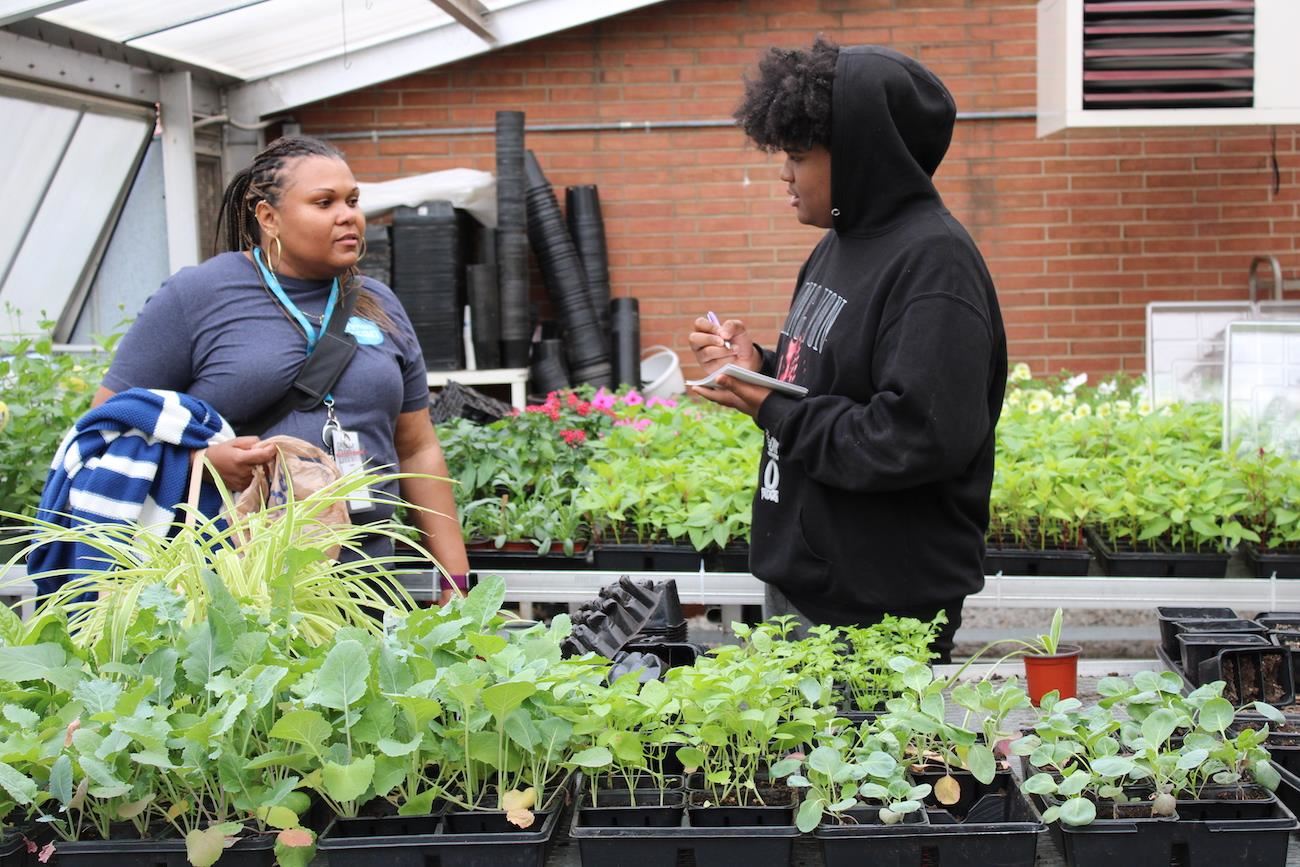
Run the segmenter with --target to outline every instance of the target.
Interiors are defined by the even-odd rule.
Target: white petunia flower
[[[1070,394],[1074,392],[1079,387],[1085,384],[1088,379],[1087,373],[1082,373],[1069,379],[1064,382],[1061,387],[1065,393]]]
[[[1015,382],[1021,382],[1026,381],[1032,378],[1032,374],[1029,366],[1025,362],[1020,362],[1014,366],[1009,376],[1010,381]]]
[[[1026,408],[1028,413],[1032,415],[1040,414],[1044,408],[1044,403],[1040,400],[1035,398],[1028,403]]]
[[[1098,394],[1105,396],[1109,396],[1115,394],[1119,387],[1114,379],[1101,383],[1098,387]]]
[[[1078,405],[1075,409],[1076,415],[1080,418],[1088,417],[1092,415],[1092,407],[1088,404],[1084,403]]]

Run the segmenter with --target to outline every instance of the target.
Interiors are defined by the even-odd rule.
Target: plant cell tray
[[[858,867],[869,864],[908,867],[937,864],[947,867],[1033,867],[1039,843],[1047,831],[1035,807],[1027,796],[1013,787],[1008,791],[983,797],[978,806],[979,820],[958,823],[944,810],[929,810],[927,823],[907,823],[894,826],[868,825],[821,825],[813,833],[821,846],[826,867]]]

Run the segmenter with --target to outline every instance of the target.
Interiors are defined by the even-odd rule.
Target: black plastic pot
[[[1210,619],[1222,620],[1236,618],[1236,613],[1229,608],[1187,607],[1159,606],[1157,609],[1158,621],[1162,646],[1168,655],[1175,658],[1179,658],[1180,650],[1177,640],[1177,631],[1174,625],[1177,620]]]
[[[568,228],[583,265],[592,305],[602,326],[608,326],[610,319],[610,281],[605,232],[598,191],[596,185],[567,186],[565,211]]]
[[[1220,634],[1253,635],[1267,639],[1267,629],[1254,621],[1239,618],[1221,619],[1202,618],[1189,620],[1175,620],[1171,627],[1174,637],[1175,648],[1171,656],[1176,659],[1181,659],[1181,645],[1178,637],[1185,633],[1198,634]],[[1188,676],[1195,679],[1196,671],[1188,671]]]
[[[471,264],[466,267],[468,299],[471,310],[471,332],[477,366],[481,369],[495,369],[501,366],[500,300],[495,265],[481,264]]]
[[[680,791],[634,790],[630,796],[636,806],[628,804],[628,792],[609,791],[597,792],[597,806],[590,806],[591,797],[588,793],[575,807],[577,824],[589,827],[618,828],[651,828],[680,827],[683,816],[684,793]]]
[[[884,826],[866,823],[855,826],[823,824],[813,832],[821,847],[826,867],[860,867],[866,865],[894,865],[909,867],[932,864],[944,867],[1031,867],[1035,863],[1039,841],[1047,831],[1034,807],[1024,795],[1012,787],[1008,792],[986,796],[977,808],[982,818],[977,822],[957,823],[944,811],[926,811],[927,822],[906,821],[900,825]]]
[[[1263,819],[1272,816],[1278,804],[1278,798],[1271,792],[1256,786],[1247,786],[1250,797],[1245,799],[1236,798],[1236,786],[1212,786],[1204,788],[1196,799],[1178,799],[1177,810],[1181,820],[1224,820]]]
[[[925,799],[926,806],[944,810],[960,821],[964,819],[970,809],[984,796],[991,793],[1004,793],[1014,789],[1014,781],[1010,769],[999,769],[989,784],[980,783],[969,771],[954,768],[947,771],[941,768],[934,770],[912,771],[911,775],[918,784],[927,783],[932,786],[932,791]],[[944,776],[950,774],[958,783],[960,795],[957,803],[948,805],[941,804],[934,793],[933,788]]]
[[[1242,544],[1243,559],[1256,577],[1268,578],[1275,574],[1280,578],[1295,579],[1300,577],[1300,549],[1288,550],[1275,550],[1263,549],[1252,543],[1246,542]]]
[[[614,382],[619,385],[630,385],[637,388],[641,386],[640,364],[641,360],[641,344],[638,300],[630,296],[611,299],[608,304],[609,314],[608,321]]]
[[[467,551],[471,569],[475,571],[490,571],[494,569],[511,570],[586,570],[592,568],[590,552],[577,553],[573,556],[568,556],[554,546],[546,555],[540,555],[535,551],[511,551],[475,548]]]
[[[698,828],[761,827],[785,827],[793,825],[795,806],[702,806],[688,803],[686,810],[691,825]]]
[[[723,548],[711,547],[704,552],[705,571],[743,573],[749,573],[749,563],[750,547],[748,541],[731,541]]]
[[[185,840],[181,838],[168,839],[56,842],[54,856],[49,863],[58,867],[189,867]],[[243,838],[224,850],[219,863],[233,867],[274,867],[274,835]]]
[[[634,640],[625,646],[625,651],[632,652],[652,653],[662,659],[668,668],[672,668],[693,665],[701,653],[701,649],[698,645],[686,642],[643,643]]]
[[[1287,648],[1269,647],[1234,648],[1222,650],[1215,656],[1201,662],[1198,669],[1200,684],[1221,680],[1226,681],[1223,696],[1238,707],[1258,700],[1279,707],[1294,703],[1294,684],[1290,652]]]
[[[1269,629],[1288,626],[1300,627],[1300,612],[1292,611],[1268,611],[1260,613],[1252,619]]]
[[[27,867],[29,862],[26,839],[23,834],[16,832],[7,832],[0,840],[0,867]],[[29,859],[34,862],[35,858]]]
[[[983,562],[985,575],[1060,576],[1082,576],[1087,574],[1093,556],[1088,549],[1030,549],[990,546],[986,550]]]
[[[1254,634],[1212,633],[1182,633],[1177,637],[1180,648],[1179,656],[1184,674],[1199,686],[1199,666],[1203,661],[1216,655],[1221,651],[1228,648],[1256,646],[1272,646],[1266,637]]]

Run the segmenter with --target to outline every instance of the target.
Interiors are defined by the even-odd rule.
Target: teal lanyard
[[[332,282],[329,298],[318,331],[312,325],[308,319],[286,294],[276,276],[262,261],[260,248],[253,247],[252,256],[266,284],[288,313],[293,316],[303,329],[307,340],[307,351],[310,355],[327,328],[337,303],[341,291],[337,276]]]

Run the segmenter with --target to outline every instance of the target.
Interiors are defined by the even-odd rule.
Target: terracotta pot
[[[1054,690],[1058,691],[1061,699],[1076,697],[1077,690],[1077,663],[1082,649],[1076,645],[1060,644],[1057,649],[1058,653],[1050,655],[1027,655],[1023,657],[1026,674],[1027,690],[1031,701],[1035,706],[1039,705],[1043,696]]]

